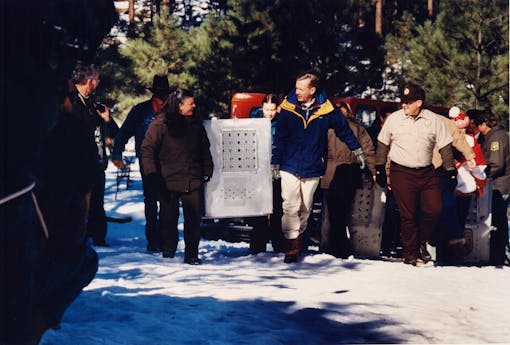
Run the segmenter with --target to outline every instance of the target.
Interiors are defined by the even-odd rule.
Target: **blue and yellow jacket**
[[[346,119],[340,111],[327,98],[324,92],[317,95],[311,108],[305,109],[298,103],[295,91],[291,91],[282,103],[276,126],[271,164],[279,164],[281,170],[303,178],[319,177],[323,175],[326,167],[327,159],[327,132],[329,128],[333,129],[340,140],[346,143],[351,151],[361,147],[350,128]]]

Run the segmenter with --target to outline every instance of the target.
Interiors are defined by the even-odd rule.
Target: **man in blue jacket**
[[[365,158],[362,148],[350,128],[344,116],[327,98],[325,93],[320,91],[320,85],[318,75],[311,73],[304,73],[296,77],[295,90],[291,91],[281,105],[281,110],[277,124],[271,161],[273,172],[281,176],[281,182],[283,203],[282,230],[288,242],[284,263],[296,262],[299,254],[299,236],[305,231],[313,200],[313,196],[321,177],[324,173],[327,161],[327,132],[329,128],[333,129],[340,140],[344,141],[357,157],[363,170],[365,166]]]
[[[140,150],[145,134],[151,123],[162,107],[166,98],[171,91],[168,81],[167,76],[155,75],[153,79],[153,84],[151,88],[148,88],[153,94],[152,98],[136,105],[132,108],[118,132],[114,141],[114,146],[112,154],[112,161],[115,166],[120,169],[124,169],[124,163],[122,159],[122,153],[129,138],[135,136],[135,150],[139,163],[144,193],[145,215],[146,220],[145,233],[147,241],[147,251],[156,253],[159,249],[158,203],[158,190],[153,188],[144,178],[143,167],[140,157]]]

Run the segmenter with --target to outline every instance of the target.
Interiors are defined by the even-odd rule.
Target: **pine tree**
[[[498,114],[500,118],[507,117],[504,123],[508,124],[509,67],[508,63],[509,59],[509,2],[502,0],[477,0],[461,1],[457,0],[444,4],[441,8],[444,12],[444,17],[440,23],[445,32],[445,37],[450,41],[455,41],[451,62],[457,78],[461,83],[456,94],[457,98],[469,99],[468,105],[479,108],[484,107],[490,108]],[[462,16],[458,15],[466,8],[471,9]]]
[[[381,87],[381,72],[383,61],[382,41],[375,32],[375,22],[374,9],[371,1],[333,0],[317,0],[313,1],[299,0],[297,1],[279,2],[275,9],[273,18],[280,33],[282,45],[277,55],[283,63],[278,71],[284,71],[292,84],[292,77],[300,70],[312,69],[317,71],[322,75],[325,87],[330,94],[359,95],[368,87]]]
[[[208,107],[216,107],[218,112],[227,115],[229,100],[234,91],[252,91],[286,93],[293,87],[294,78],[299,71],[313,70],[322,75],[326,89],[331,94],[358,95],[369,86],[380,86],[383,57],[380,38],[375,35],[371,2],[324,0],[269,1],[265,0],[232,0],[228,2],[226,12],[210,18],[199,28],[200,44],[193,49],[199,53],[196,74]]]
[[[234,92],[243,91],[261,91],[266,92],[272,90],[271,81],[277,73],[274,67],[274,53],[278,48],[277,44],[278,40],[274,28],[273,22],[269,15],[272,1],[262,0],[244,1],[229,1],[225,13],[219,13],[209,16],[201,27],[194,32],[194,49],[196,64],[191,73],[197,76],[200,90],[199,99],[208,110],[222,117],[228,117],[230,98]]]
[[[414,31],[417,24],[415,18],[411,13],[406,11],[399,20],[395,21],[394,26],[394,33],[387,35],[384,43],[385,53],[385,66],[383,74],[384,83],[382,88],[374,92],[379,99],[394,100],[397,96],[401,86],[405,81],[403,71],[406,71],[410,62],[407,57],[408,53],[408,43],[414,36]]]
[[[452,46],[453,42],[446,39],[443,30],[437,25],[433,25],[431,21],[427,21],[423,26],[418,26],[416,30],[418,35],[415,39],[410,40],[408,57],[410,62],[407,67],[405,75],[407,79],[416,82],[424,87],[427,92],[427,103],[447,105],[455,103],[455,94],[454,90],[458,84],[458,78],[450,78],[456,67],[450,65]],[[439,14],[440,18],[445,14]]]
[[[167,75],[171,86],[194,89],[197,80],[190,72],[193,62],[189,40],[189,33],[179,26],[180,19],[173,16],[169,16],[163,7],[161,14],[154,17],[153,24],[146,33],[141,33],[139,38],[131,40],[121,47],[112,47],[110,57],[115,56],[104,65],[105,73],[111,76],[108,97],[116,100],[117,121],[122,122],[130,108],[141,101],[150,97],[150,93],[146,88],[151,86],[154,74],[160,74]],[[114,53],[117,48],[119,53]]]
[[[185,28],[191,27],[195,26],[196,27],[201,25],[207,16],[216,11],[223,9],[225,6],[225,0],[220,1],[216,0],[173,0],[173,12],[172,14],[181,18],[181,26]]]
[[[420,82],[426,87],[429,102],[447,105],[459,104],[465,108],[490,108],[500,118],[502,123],[508,124],[509,61],[508,22],[508,2],[501,0],[452,0],[441,3],[439,14],[435,22],[428,21],[423,25],[417,26],[417,36],[409,41],[407,53],[402,56],[410,62],[402,73],[408,78]]]

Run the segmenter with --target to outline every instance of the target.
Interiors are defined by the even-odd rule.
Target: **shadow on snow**
[[[130,289],[118,287],[114,290],[109,289],[99,289],[83,292],[64,316],[61,330],[48,332],[43,339],[42,345],[59,344],[72,344],[89,345],[106,344],[110,345],[125,344],[134,345],[198,344],[304,344],[385,343],[398,343],[405,340],[397,335],[385,332],[383,328],[395,325],[395,321],[390,320],[382,315],[374,315],[371,321],[357,322],[358,317],[349,313],[349,305],[341,304],[330,304],[321,309],[315,308],[296,308],[295,302],[279,302],[259,300],[246,300],[228,301],[207,297],[173,297],[159,294],[144,295],[149,289]],[[349,322],[334,320],[340,318]]]

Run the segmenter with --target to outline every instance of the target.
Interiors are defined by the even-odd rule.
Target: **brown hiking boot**
[[[295,238],[297,239],[289,239],[288,242],[288,247],[285,253],[284,263],[292,263],[297,262],[300,246],[299,242],[299,238]]]

